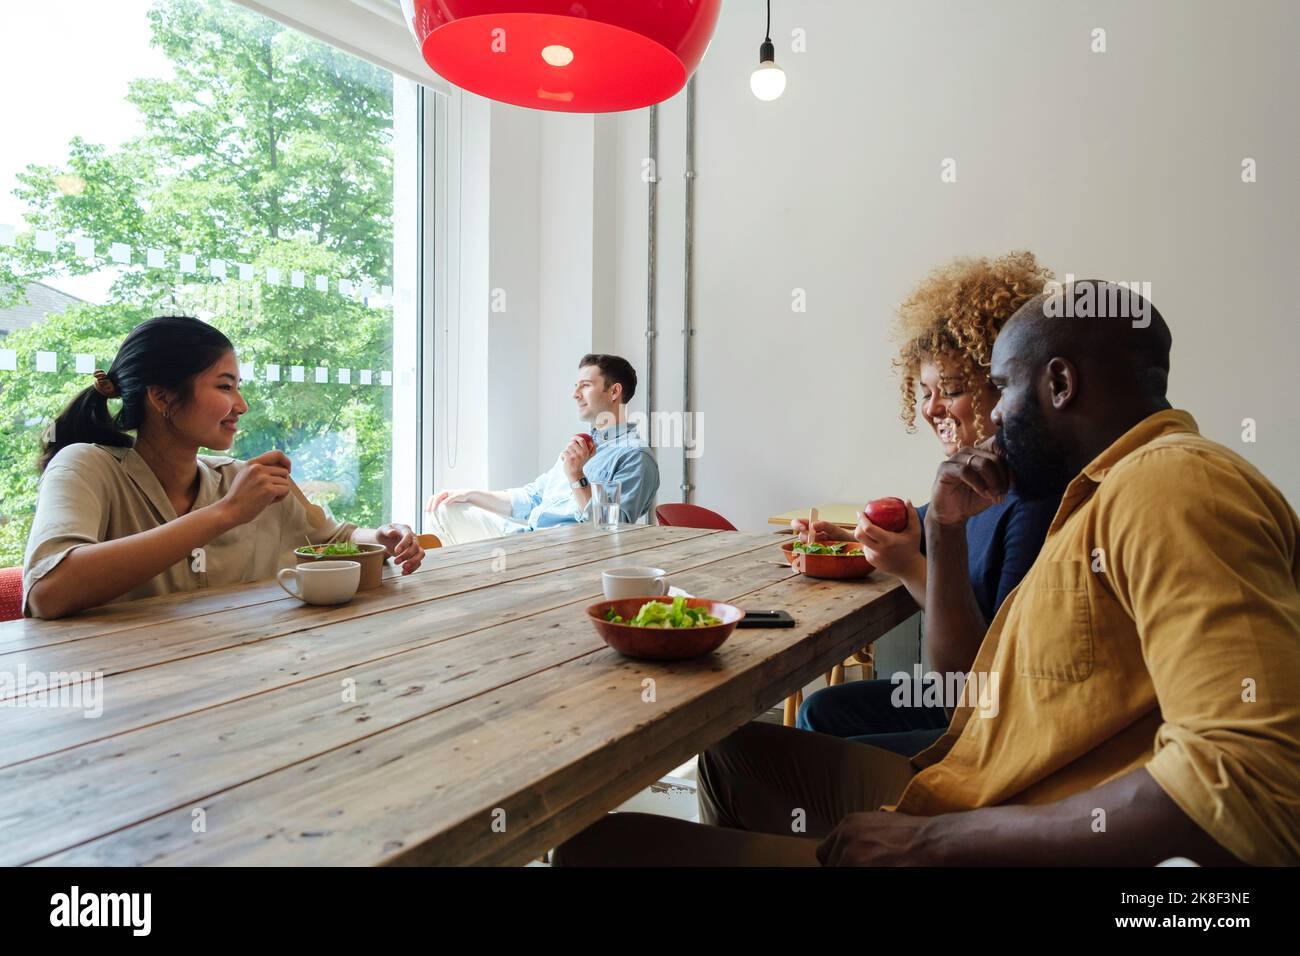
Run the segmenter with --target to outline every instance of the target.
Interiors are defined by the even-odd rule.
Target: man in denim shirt
[[[590,353],[581,359],[574,393],[579,419],[589,424],[590,443],[575,435],[550,469],[525,486],[501,491],[473,490],[444,490],[432,496],[426,504],[427,528],[449,545],[588,520],[592,482],[618,481],[621,485],[621,522],[634,523],[646,514],[659,486],[658,466],[637,429],[626,422],[626,404],[635,395],[637,373],[623,357]]]

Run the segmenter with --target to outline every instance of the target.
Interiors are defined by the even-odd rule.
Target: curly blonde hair
[[[979,439],[984,440],[981,390],[970,386],[986,381],[994,340],[1003,325],[1026,301],[1043,291],[1046,283],[1053,279],[1052,271],[1039,265],[1032,252],[1018,251],[992,260],[985,258],[959,258],[937,269],[918,285],[898,310],[897,336],[903,341],[893,367],[900,372],[901,418],[909,434],[916,431],[916,385],[922,363],[949,359],[958,371],[944,376],[945,382],[960,383],[963,389],[969,389],[976,414],[976,429]]]

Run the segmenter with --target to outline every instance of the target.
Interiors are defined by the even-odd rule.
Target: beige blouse
[[[148,531],[178,517],[154,472],[134,450],[94,444],[73,444],[61,450],[50,462],[41,478],[36,512],[28,540],[23,573],[23,613],[30,615],[26,599],[34,584],[53,569],[74,548]],[[200,559],[186,559],[116,599],[122,601],[269,578],[281,568],[294,564],[293,549],[306,544],[348,539],[357,526],[344,522],[313,529],[300,502],[292,495],[264,509],[258,517],[213,539],[204,548]],[[193,509],[213,504],[225,496],[245,462],[228,457],[198,456],[199,488]]]

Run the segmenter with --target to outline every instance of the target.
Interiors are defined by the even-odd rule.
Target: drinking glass
[[[620,527],[621,511],[621,481],[616,481],[592,482],[591,487],[592,496],[590,505],[594,524],[601,530],[616,530]]]

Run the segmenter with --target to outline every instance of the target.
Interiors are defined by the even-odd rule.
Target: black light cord
[[[767,0],[767,24],[765,32],[765,40],[770,41],[770,32],[771,10],[771,0]]]

